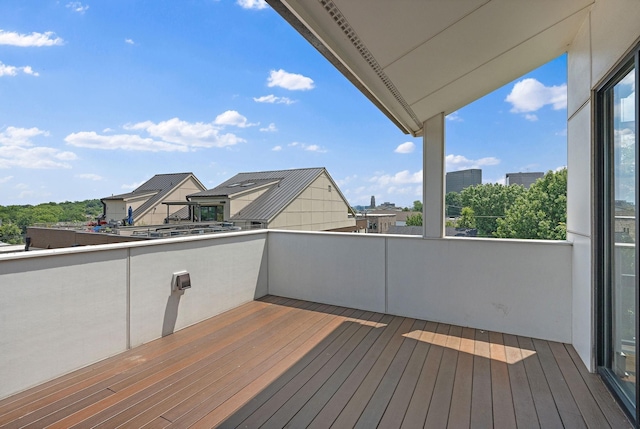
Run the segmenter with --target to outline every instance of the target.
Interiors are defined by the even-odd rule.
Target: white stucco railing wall
[[[270,230],[269,235],[269,294],[377,312],[385,312],[385,237],[377,234],[362,234],[280,231]]]
[[[48,255],[35,258],[36,251],[17,258],[1,257],[0,267],[0,398],[125,350],[127,345],[127,293],[126,289],[127,263],[127,249],[115,249],[98,252],[67,252],[47,251]]]
[[[4,397],[183,328],[267,294],[282,296],[552,340],[571,342],[572,312],[572,248],[570,243],[560,242],[476,239],[425,239],[417,237],[261,230],[260,231],[126,243],[0,255],[0,398]],[[171,291],[172,273],[183,270],[190,272],[192,288],[181,294]]]
[[[440,239],[385,235],[333,234],[269,231],[269,293],[276,295],[393,314],[556,341],[571,342],[572,316],[572,250],[571,243],[548,241],[444,238]]]
[[[131,248],[130,269],[130,346],[134,347],[211,317],[267,294],[267,233],[263,232],[249,235],[233,234],[200,241],[175,241],[171,239],[161,246],[150,245]],[[191,288],[181,293],[171,293],[172,274],[181,271],[190,272]]]
[[[73,248],[0,255],[0,398],[7,396],[198,322],[267,294],[267,231],[252,232]],[[172,273],[186,269],[190,274],[192,287],[181,294],[171,291]]]

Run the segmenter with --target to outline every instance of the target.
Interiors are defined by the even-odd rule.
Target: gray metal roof
[[[188,195],[187,198],[196,197],[226,197],[264,186],[265,184],[274,183],[281,180],[283,178],[279,177],[278,178],[268,179],[254,179],[232,182],[228,181],[212,189],[193,194]],[[242,173],[246,175],[250,173]]]
[[[237,188],[242,186],[228,187],[236,183],[255,183],[255,185],[250,185],[244,189],[254,188],[270,182],[276,182],[267,191],[229,220],[234,221],[253,221],[268,222],[283,210],[317,178],[324,172],[331,179],[326,169],[322,168],[310,168],[259,172],[241,173],[229,179],[213,189],[187,196],[191,198],[232,195],[239,192]]]
[[[139,207],[133,211],[134,220],[141,216],[150,208],[154,206],[175,188],[186,180],[189,176],[193,176],[199,184],[200,183],[192,173],[174,173],[170,174],[157,174],[130,193],[123,194],[102,198],[102,200],[126,199],[156,192],[155,194]]]

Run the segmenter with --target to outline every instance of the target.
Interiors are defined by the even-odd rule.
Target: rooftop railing
[[[0,359],[0,398],[176,331],[267,294],[423,319],[570,343],[572,335],[572,246],[565,242],[486,239],[426,239],[403,236],[263,230],[38,251],[0,256]],[[172,289],[173,274],[185,271],[190,274],[191,288],[181,293]]]

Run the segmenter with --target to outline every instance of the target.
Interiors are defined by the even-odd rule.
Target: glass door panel
[[[609,330],[607,367],[611,372],[621,391],[632,404],[636,404],[636,303],[637,299],[636,276],[636,186],[637,180],[636,159],[637,141],[636,136],[635,69],[631,69],[614,85],[605,91],[605,103],[607,107],[605,117],[606,134],[609,158],[606,163],[608,171],[606,175],[608,192],[605,211],[606,215],[605,240],[609,262],[607,307]]]

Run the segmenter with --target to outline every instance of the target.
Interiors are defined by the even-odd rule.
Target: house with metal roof
[[[272,228],[291,230],[323,231],[355,227],[355,217],[349,216],[351,209],[346,199],[326,169],[322,167],[272,171],[240,173],[212,189],[192,194],[187,196],[190,203],[195,203],[194,214],[199,221],[230,221],[244,228]]]
[[[193,173],[157,174],[131,192],[107,197],[100,199],[104,207],[104,216],[107,221],[112,221],[122,222],[127,220],[129,208],[132,208],[133,225],[156,225],[164,223],[166,218],[173,215],[180,211],[186,212],[183,206],[162,204],[168,202],[173,203],[186,201],[186,195],[205,190],[206,188]]]

